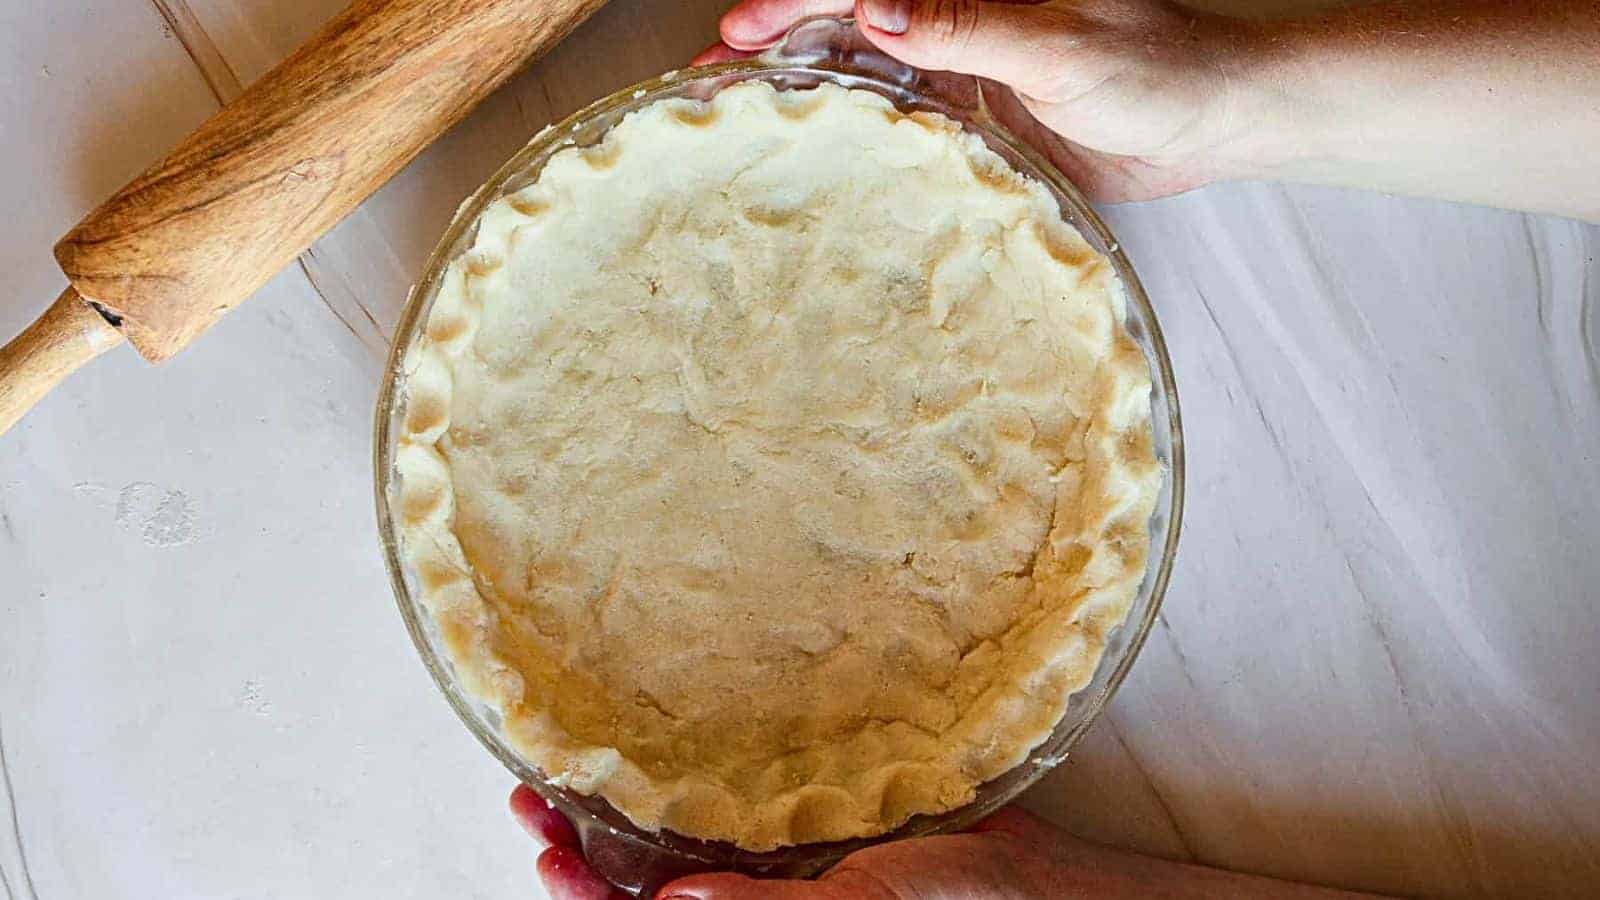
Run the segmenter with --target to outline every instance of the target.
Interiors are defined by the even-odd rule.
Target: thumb
[[[883,51],[918,68],[957,72],[990,78],[1027,93],[1028,87],[1049,77],[1044,68],[1053,55],[1047,44],[1059,36],[1053,11],[1044,5],[1025,2],[996,2],[992,0],[858,0],[858,15],[864,35]]]
[[[820,882],[796,880],[759,880],[732,873],[724,872],[688,876],[674,881],[661,888],[655,896],[657,900],[837,900],[841,896],[830,891]]]

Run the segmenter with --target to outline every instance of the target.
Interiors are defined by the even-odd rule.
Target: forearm
[[[1350,8],[1303,20],[1237,26],[1240,51],[1232,68],[1230,172],[1235,177],[1278,179],[1367,188],[1560,214],[1600,221],[1600,0],[1426,0]]]
[[[1037,886],[1038,896],[1065,897],[1138,897],[1142,900],[1377,900],[1377,895],[1350,892],[1157,859],[1088,843],[1061,833],[1059,841],[1048,851],[1054,865]]]

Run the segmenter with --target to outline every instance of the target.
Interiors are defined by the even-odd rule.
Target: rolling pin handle
[[[0,434],[4,434],[53,388],[68,375],[124,340],[121,331],[70,286],[36,321],[0,350]]]

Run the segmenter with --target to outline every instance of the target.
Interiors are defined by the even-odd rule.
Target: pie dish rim
[[[1119,244],[1079,192],[1036,151],[994,122],[975,92],[961,100],[962,79],[914,70],[872,52],[844,20],[801,22],[778,51],[759,58],[667,74],[620,90],[542,131],[463,204],[431,256],[403,311],[379,394],[374,425],[375,497],[383,552],[402,617],[434,681],[468,729],[511,772],[575,821],[586,843],[601,839],[627,856],[644,858],[668,869],[731,868],[759,875],[814,874],[855,849],[888,840],[960,830],[1005,804],[1064,759],[1120,685],[1158,615],[1175,554],[1183,500],[1183,440],[1172,368],[1153,308]],[[561,149],[595,143],[628,112],[667,97],[704,95],[755,78],[786,90],[825,82],[877,92],[901,107],[942,112],[979,136],[1019,171],[1043,183],[1062,205],[1064,218],[1113,263],[1126,292],[1129,331],[1152,369],[1152,428],[1164,480],[1151,525],[1151,550],[1144,580],[1126,621],[1113,631],[1089,685],[1074,695],[1064,718],[1022,764],[981,785],[973,802],[945,814],[917,816],[899,828],[873,837],[752,852],[728,844],[639,829],[603,799],[553,785],[520,756],[500,730],[498,715],[459,683],[408,568],[393,507],[397,488],[394,454],[402,420],[406,354],[421,335],[446,268],[471,245],[479,215],[494,200],[534,181],[544,161]],[[637,860],[617,870],[640,873]],[[648,883],[649,864],[637,885]]]

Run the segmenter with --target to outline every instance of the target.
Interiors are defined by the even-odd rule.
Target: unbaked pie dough
[[[1153,453],[1147,361],[1123,328],[1124,293],[1109,263],[1063,221],[1052,198],[944,116],[900,113],[880,95],[830,86],[784,92],[745,82],[709,101],[663,100],[625,118],[599,145],[555,154],[534,184],[489,206],[471,249],[449,268],[420,340],[406,360],[398,510],[406,555],[464,686],[500,711],[511,743],[553,781],[604,798],[641,827],[733,842],[750,850],[884,833],[913,815],[956,809],[1045,738],[1097,666],[1108,631],[1123,621],[1146,569],[1148,522],[1163,475]]]

